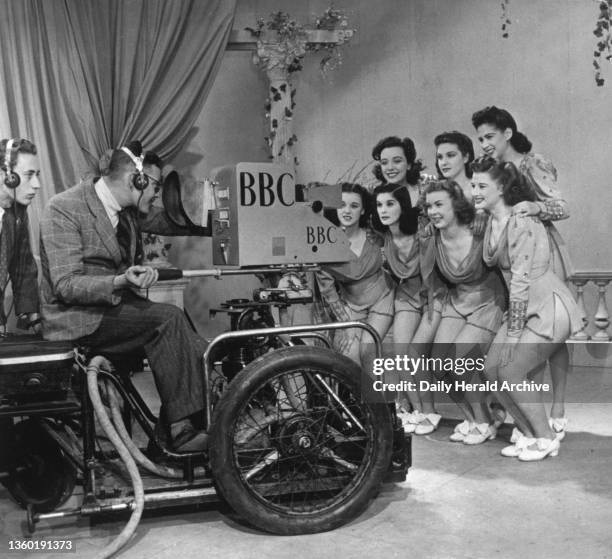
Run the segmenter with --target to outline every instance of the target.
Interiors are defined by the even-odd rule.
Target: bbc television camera
[[[292,172],[273,164],[241,163],[219,169],[212,178],[212,198],[200,189],[183,188],[174,172],[164,183],[164,204],[170,218],[178,224],[205,228],[212,237],[213,265],[221,267],[204,270],[160,270],[160,278],[256,274],[270,278],[252,299],[232,299],[213,311],[228,313],[232,329],[212,339],[203,357],[206,394],[205,410],[210,440],[208,452],[178,454],[170,450],[157,426],[157,419],[132,382],[131,374],[143,365],[127,356],[112,363],[71,344],[30,338],[5,338],[0,345],[0,479],[16,502],[27,509],[27,524],[32,533],[40,520],[123,511],[131,512],[130,522],[102,554],[109,557],[129,540],[144,509],[199,503],[217,499],[217,491],[239,514],[259,529],[278,534],[303,534],[329,530],[346,523],[363,511],[385,480],[404,480],[411,461],[409,441],[397,420],[393,405],[362,399],[360,368],[356,363],[332,350],[326,332],[351,328],[363,328],[381,353],[381,341],[372,327],[359,321],[295,326],[281,325],[275,316],[292,305],[312,302],[312,291],[304,277],[321,263],[344,262],[352,257],[343,231],[324,218],[322,210],[341,206],[340,187],[296,188]],[[132,429],[136,423],[150,441],[145,452],[133,440]],[[76,484],[83,485],[83,501],[77,506],[66,506]]]

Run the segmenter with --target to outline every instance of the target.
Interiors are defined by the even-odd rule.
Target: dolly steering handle
[[[185,270],[174,268],[164,268],[158,269],[158,281],[165,281],[196,277],[219,277],[223,275],[269,274],[274,273],[284,273],[294,271],[315,271],[319,269],[319,266],[315,264],[304,264],[297,266],[267,267],[253,268],[220,269],[220,268],[205,269]]]

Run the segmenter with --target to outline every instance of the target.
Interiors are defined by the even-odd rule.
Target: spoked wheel
[[[49,512],[66,502],[71,495],[75,485],[76,477],[76,470],[66,458],[56,442],[52,440],[38,422],[34,418],[15,424],[15,451],[17,455],[14,461],[15,466],[9,478],[5,479],[3,483],[11,495],[19,505],[25,508],[31,505],[36,512]]]
[[[294,346],[267,354],[252,362],[236,376],[216,407],[213,418],[210,452],[211,466],[219,490],[236,512],[260,529],[279,534],[304,534],[330,530],[349,521],[362,512],[379,489],[390,462],[392,447],[392,424],[388,405],[361,402],[359,367],[349,359],[328,349],[308,346]]]

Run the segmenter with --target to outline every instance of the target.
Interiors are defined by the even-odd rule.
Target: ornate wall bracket
[[[345,43],[353,36],[355,30],[349,29],[328,30],[324,29],[306,29],[294,37],[288,38],[273,32],[262,33],[255,44],[256,49],[253,55],[253,61],[267,76],[269,83],[268,98],[265,105],[266,114],[269,124],[269,134],[266,138],[271,158],[274,162],[292,166],[298,162],[295,152],[297,137],[294,132],[292,120],[296,102],[296,89],[291,77],[302,69],[302,60],[307,52],[336,47]],[[323,61],[332,61],[332,56],[325,56]]]
[[[269,82],[268,97],[265,104],[266,115],[269,125],[269,131],[266,141],[272,161],[291,166],[299,163],[295,154],[295,145],[297,138],[293,130],[292,120],[296,102],[296,89],[291,77],[301,70],[304,56],[309,52],[325,52],[320,64],[323,74],[336,67],[342,60],[337,47],[346,43],[353,37],[355,31],[348,28],[348,20],[342,11],[330,7],[321,17],[317,18],[311,28],[300,25],[287,14],[280,12],[272,13],[269,22],[258,19],[256,28],[248,28],[243,31],[233,31],[228,42],[228,50],[253,50],[253,63],[265,72]]]

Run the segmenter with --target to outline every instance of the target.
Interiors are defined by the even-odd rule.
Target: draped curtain
[[[76,183],[82,174],[95,169],[98,158],[107,148],[120,146],[130,140],[139,139],[145,148],[167,159],[177,153],[188,139],[216,76],[232,26],[236,0],[0,0],[0,137],[18,136],[31,139],[39,148],[43,189],[33,209],[32,222],[37,224],[40,211],[50,196]]]

